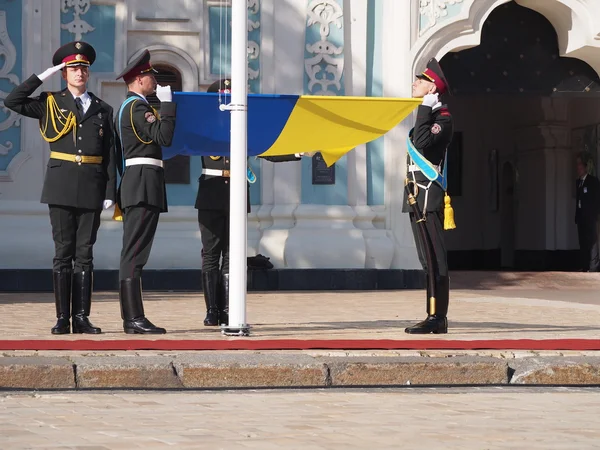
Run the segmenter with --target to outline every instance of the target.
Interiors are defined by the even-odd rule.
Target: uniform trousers
[[[221,210],[198,210],[198,220],[203,248],[202,270],[205,274],[213,270],[219,270],[219,263],[222,256],[222,266],[220,270],[224,274],[229,274],[229,215],[227,211]]]
[[[55,247],[55,256],[53,260],[53,272],[59,272],[72,269],[75,273],[93,271],[93,247],[97,238],[97,233],[100,223],[101,209],[94,210],[58,205],[49,205],[49,213]]]
[[[123,243],[120,262],[119,279],[123,280],[131,278],[141,278],[142,269],[147,263],[151,250],[160,215],[160,209],[154,206],[142,204],[123,209]]]

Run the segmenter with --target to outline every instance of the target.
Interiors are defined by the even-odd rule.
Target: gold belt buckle
[[[230,170],[223,170],[223,177],[230,177]]]

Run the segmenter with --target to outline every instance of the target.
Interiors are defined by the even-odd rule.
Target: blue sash
[[[121,149],[122,163],[122,174],[125,170],[125,165],[124,150],[121,138],[122,134],[122,114],[125,107],[127,105],[133,101],[142,99],[136,96],[131,96],[122,104],[119,110],[118,117],[118,131],[119,129],[118,137]]]
[[[435,182],[441,186],[444,191],[447,191],[447,179],[446,175],[447,161],[447,151],[446,149],[442,173],[438,172],[437,168],[415,148],[409,136],[407,139],[407,145],[408,153],[413,162],[425,176],[428,180]]]

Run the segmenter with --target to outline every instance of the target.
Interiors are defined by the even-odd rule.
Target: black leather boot
[[[164,334],[167,330],[155,326],[145,317],[144,313],[141,282],[141,278],[130,278],[120,281],[120,296],[121,310],[124,330],[126,334]]]
[[[218,315],[219,325],[228,325],[229,323],[228,315],[229,303],[229,274],[224,272],[221,276],[220,290],[218,300]]]
[[[441,276],[436,279],[436,295],[435,300],[430,299],[429,287],[427,291],[427,309],[428,317],[423,321],[413,326],[406,328],[405,332],[409,334],[446,334],[448,327],[447,316],[449,301],[449,276]]]
[[[53,285],[55,298],[55,302],[57,322],[55,326],[51,329],[51,333],[57,335],[70,333],[70,317],[71,295],[72,273],[70,269],[64,269],[59,272],[53,272]]]
[[[101,334],[101,329],[92,325],[88,318],[90,314],[91,306],[91,301],[93,286],[93,273],[89,271],[78,272],[73,274],[72,288],[72,301],[73,305],[72,312],[72,323],[73,333],[82,334]]]
[[[209,270],[211,271],[202,272],[203,290],[206,308],[206,316],[203,322],[205,326],[216,326],[219,324],[218,311],[218,300],[220,296],[219,287],[219,270]]]

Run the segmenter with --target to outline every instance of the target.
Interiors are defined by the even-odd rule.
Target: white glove
[[[61,70],[65,65],[64,61],[63,63],[47,69],[39,75],[38,76],[38,77],[42,82],[55,73]]]
[[[161,102],[171,102],[172,100],[172,96],[171,87],[169,86],[165,86],[157,85],[156,91],[156,95]]]
[[[434,105],[438,103],[438,93],[433,93],[435,94],[426,94],[423,98],[423,102],[421,103],[425,106],[433,107]]]
[[[109,199],[103,201],[103,209],[105,210],[111,208],[114,204],[115,203],[111,200],[107,200]]]

